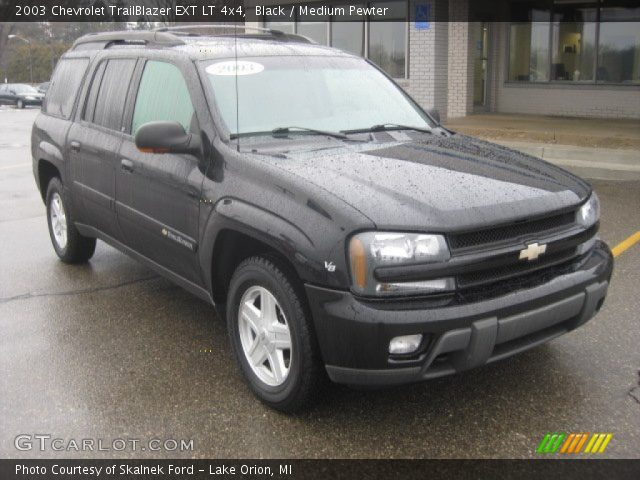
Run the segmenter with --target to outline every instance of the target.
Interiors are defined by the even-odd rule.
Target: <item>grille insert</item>
[[[567,250],[562,251],[545,256],[533,262],[521,261],[509,265],[488,270],[484,270],[465,274],[461,274],[457,276],[458,288],[462,289],[484,284],[487,284],[514,277],[528,274],[543,269],[566,262],[574,257],[576,253],[576,249],[572,248]]]
[[[511,241],[527,235],[539,234],[544,234],[550,231],[571,226],[575,221],[575,212],[569,212],[531,221],[510,224],[482,230],[453,234],[448,236],[450,248],[454,251],[485,245]]]

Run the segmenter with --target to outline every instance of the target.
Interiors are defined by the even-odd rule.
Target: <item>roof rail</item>
[[[196,25],[185,25],[166,27],[161,27],[154,30],[156,32],[160,32],[173,33],[177,35],[199,35],[189,31],[197,30],[225,30],[235,32],[236,29],[241,29],[245,31],[253,31],[259,34],[269,35],[281,40],[290,40],[308,43],[316,43],[307,37],[301,35],[288,33],[278,30],[266,28],[234,24],[198,24]],[[225,35],[215,34],[211,36],[229,36]],[[207,36],[203,34],[201,36]]]
[[[185,43],[179,36],[164,32],[158,31],[116,31],[112,32],[91,33],[83,36],[77,39],[72,46],[72,50],[91,48],[91,44],[97,44],[95,49],[106,49],[112,44],[138,44],[164,46],[171,46],[182,45]]]
[[[270,29],[262,27],[258,27],[234,24],[199,24],[195,25],[184,25],[165,27],[160,27],[153,30],[157,32],[178,32],[191,30],[218,29],[224,29],[233,30],[238,29],[249,30],[278,35],[286,35],[282,31]]]

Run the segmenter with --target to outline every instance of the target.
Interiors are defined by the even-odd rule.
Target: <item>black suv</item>
[[[57,255],[66,263],[87,262],[100,238],[214,305],[226,320],[235,357],[254,394],[272,407],[289,412],[307,403],[325,377],[349,385],[390,385],[419,381],[463,371],[524,351],[584,324],[601,308],[614,265],[610,250],[597,236],[600,203],[588,184],[562,169],[515,151],[446,130],[377,67],[361,58],[315,44],[301,37],[270,30],[244,31],[236,36],[226,27],[209,36],[177,30],[97,34],[81,37],[60,61],[32,134],[33,170],[46,207],[51,239]]]

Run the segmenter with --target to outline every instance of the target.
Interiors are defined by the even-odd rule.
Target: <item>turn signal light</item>
[[[360,289],[364,289],[366,285],[367,271],[367,260],[364,246],[361,240],[357,238],[353,238],[349,245],[350,254],[351,270],[354,282]]]

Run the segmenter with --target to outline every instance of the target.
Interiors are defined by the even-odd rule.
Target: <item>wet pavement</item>
[[[209,306],[100,241],[94,258],[86,266],[67,266],[58,261],[50,244],[43,205],[32,176],[29,146],[30,127],[37,111],[0,110],[0,457],[97,458],[130,457],[268,458],[309,457],[372,458],[439,457],[533,457],[538,444],[546,432],[612,432],[614,437],[602,457],[640,457],[640,243],[619,256],[608,298],[601,313],[586,326],[531,351],[461,375],[383,391],[357,391],[329,384],[320,402],[305,413],[288,416],[269,410],[250,395],[233,363],[224,325]],[[613,246],[640,229],[640,182],[598,182],[593,182],[602,202],[601,237]],[[68,444],[90,438],[101,439],[110,447],[115,439],[193,439],[192,451],[172,450],[76,451]],[[63,451],[33,449],[21,451],[13,445],[16,435],[48,434],[62,440]]]

